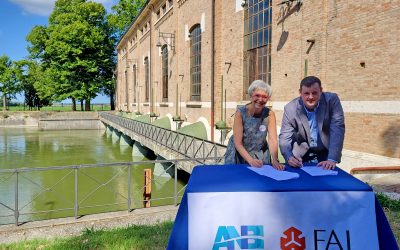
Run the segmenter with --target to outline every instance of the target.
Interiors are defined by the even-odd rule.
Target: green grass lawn
[[[167,245],[170,232],[174,223],[170,221],[150,226],[144,225],[139,226],[135,225],[124,228],[118,228],[110,230],[94,230],[88,229],[84,230],[80,236],[65,238],[61,238],[50,240],[36,240],[24,241],[12,244],[0,244],[0,249],[14,249],[18,250],[37,249],[77,250],[88,249],[130,249],[134,250],[161,249],[165,249]]]
[[[390,222],[391,228],[393,232],[395,237],[399,247],[400,245],[400,211],[394,211],[386,209],[385,208],[385,213],[389,222]]]
[[[25,241],[12,244],[0,244],[0,249],[63,249],[67,250],[82,249],[144,249],[165,249],[167,245],[168,239],[174,223],[170,221],[150,226],[141,226],[135,225],[125,228],[118,228],[110,230],[94,230],[88,229],[84,230],[80,236],[48,240],[37,240]],[[387,196],[378,193],[377,197],[384,210],[392,229],[398,243],[400,243],[400,201],[391,200]]]
[[[376,196],[380,203],[391,226],[391,228],[397,241],[398,245],[400,244],[400,200],[393,200],[389,198],[385,195],[381,193],[376,193]]]
[[[42,107],[39,111],[72,111],[72,105],[70,104],[66,104],[60,105],[62,104],[56,104],[58,105],[46,106]],[[109,104],[92,104],[91,107],[91,111],[109,111],[111,108]],[[27,106],[17,105],[19,106],[10,106],[8,107],[8,111],[30,111]],[[80,111],[81,107],[78,103],[76,107],[77,111]]]

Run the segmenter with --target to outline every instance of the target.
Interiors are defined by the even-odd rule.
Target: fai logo
[[[303,233],[295,227],[291,227],[284,232],[285,237],[281,237],[280,244],[281,250],[304,250],[306,247],[305,237],[301,237],[299,236]]]
[[[244,225],[240,227],[240,232],[233,226],[219,226],[217,231],[216,236],[214,241],[213,250],[226,249],[226,250],[245,249],[264,249],[264,233],[263,226],[259,225]]]

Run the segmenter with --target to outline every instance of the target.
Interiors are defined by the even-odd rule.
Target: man
[[[308,76],[301,81],[299,90],[300,96],[291,101],[285,106],[284,111],[279,139],[280,150],[286,161],[286,163],[294,167],[300,167],[306,162],[311,162],[316,163],[325,169],[335,169],[336,163],[340,162],[343,145],[345,129],[343,109],[337,94],[328,92],[323,92],[320,79],[314,76]]]

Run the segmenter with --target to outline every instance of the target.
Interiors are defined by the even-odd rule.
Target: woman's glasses
[[[254,94],[253,97],[257,99],[261,99],[266,100],[268,99],[268,96],[267,95],[259,94]]]

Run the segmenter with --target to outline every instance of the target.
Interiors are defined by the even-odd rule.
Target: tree
[[[49,18],[49,23],[48,27],[40,26],[35,27],[28,36],[27,39],[31,44],[29,51],[32,58],[39,59],[43,65],[44,72],[48,75],[50,80],[43,83],[47,85],[42,88],[41,94],[49,96],[52,95],[55,100],[60,101],[71,97],[73,104],[73,110],[75,110],[77,100],[85,100],[85,110],[90,110],[90,100],[95,97],[107,84],[112,77],[112,70],[114,66],[114,48],[115,40],[106,19],[105,10],[102,4],[84,0],[58,0],[55,4],[54,9]]]
[[[111,110],[115,110],[115,99],[114,101],[115,93],[115,89],[116,81],[114,77],[111,78],[104,86],[102,92],[106,95],[110,97],[110,104]]]
[[[134,1],[130,0],[121,0],[116,4],[112,8],[113,13],[109,14],[107,18],[115,33],[119,40],[127,30],[134,20],[140,13],[141,10],[145,4],[147,0],[138,0]]]
[[[8,108],[7,107],[7,98],[12,96],[14,95],[19,91],[20,87],[17,83],[16,74],[16,68],[14,63],[10,60],[8,56],[4,55],[0,57],[0,92],[2,93],[3,101],[3,111]]]
[[[29,109],[31,110],[34,108],[39,110],[43,106],[50,105],[51,96],[46,96],[47,91],[41,92],[43,86],[47,86],[49,84],[41,84],[44,82],[48,81],[48,78],[43,70],[41,65],[37,62],[32,60],[23,60],[15,62],[17,71],[16,77],[18,81],[22,91],[24,92],[25,102]]]
[[[117,40],[121,39],[121,38],[128,29],[134,20],[140,13],[147,1],[145,0],[138,0],[134,1],[128,0],[120,0],[117,4],[112,7],[112,13],[107,16],[108,21]],[[110,101],[111,109],[114,110],[114,104],[115,86],[116,82],[114,78],[111,78],[103,87],[102,92],[110,97]],[[115,61],[114,66],[115,68]]]

